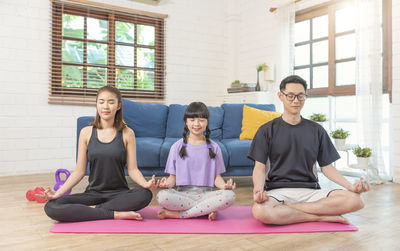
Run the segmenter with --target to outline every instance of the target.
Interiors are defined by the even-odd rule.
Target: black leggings
[[[114,219],[114,211],[137,211],[147,206],[151,201],[152,197],[152,193],[150,190],[142,188],[136,188],[131,190],[110,192],[100,192],[90,191],[82,193],[65,196],[47,202],[44,208],[47,215],[51,218],[57,221],[68,222],[87,221],[109,219]],[[95,208],[89,207],[96,204]]]

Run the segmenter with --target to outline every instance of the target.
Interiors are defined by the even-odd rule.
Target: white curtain
[[[283,46],[281,46],[281,53],[282,57],[281,66],[282,71],[281,76],[285,77],[289,75],[293,74],[294,70],[294,38],[295,32],[294,34],[295,16],[295,5],[294,1],[290,1],[282,7],[277,8],[277,15],[279,15],[280,23],[282,24],[283,30],[281,33],[281,39]],[[280,79],[278,82],[280,83]]]
[[[381,0],[356,0],[356,81],[357,116],[358,138],[358,144],[362,147],[368,147],[372,149],[372,155],[370,159],[372,166],[378,170],[381,175],[385,176],[389,176],[386,170],[382,152],[382,63],[381,50],[382,46],[381,37]],[[378,175],[375,175],[374,179],[379,179]]]

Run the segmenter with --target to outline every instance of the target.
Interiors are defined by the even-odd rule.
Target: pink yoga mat
[[[318,222],[313,222],[294,224],[281,226],[267,225],[253,219],[250,206],[234,206],[218,212],[217,220],[213,221],[209,221],[207,217],[191,219],[169,219],[159,220],[156,214],[160,207],[148,207],[139,211],[143,218],[143,221],[125,220],[105,220],[69,223],[58,223],[51,228],[49,232],[56,233],[131,233],[184,234],[255,234],[278,233],[294,233],[317,232],[331,232],[358,231],[357,227],[353,225],[346,225],[338,223]]]

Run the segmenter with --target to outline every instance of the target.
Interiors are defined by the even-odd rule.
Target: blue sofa
[[[134,130],[136,137],[137,163],[144,176],[149,176],[153,174],[160,176],[166,175],[164,171],[170,148],[172,144],[181,138],[184,126],[183,117],[186,105],[171,104],[170,106],[159,104],[143,104],[123,99],[123,113],[124,119],[128,126]],[[210,138],[220,146],[227,171],[223,176],[251,176],[254,164],[247,156],[251,141],[249,140],[239,140],[239,136],[241,132],[243,113],[243,104],[224,104],[219,107],[209,107],[210,114],[209,127],[211,131]],[[80,130],[94,120],[93,116],[78,117],[77,124],[77,143],[79,139]],[[275,106],[272,104],[245,104],[252,107],[264,110],[275,111]]]

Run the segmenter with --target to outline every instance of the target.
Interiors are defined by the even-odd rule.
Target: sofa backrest
[[[184,113],[188,105],[171,104],[169,107],[169,111],[168,116],[166,132],[166,137],[173,138],[181,138],[185,124],[183,120]],[[220,107],[207,107],[210,113],[209,126],[210,132],[211,130],[210,138],[215,139],[222,140],[222,125],[224,114],[224,110]]]
[[[222,107],[224,111],[224,117],[222,129],[223,129],[223,139],[239,138],[241,132],[243,115],[243,104],[222,104],[221,108]],[[244,104],[258,109],[269,111],[275,111],[276,109],[274,104]]]
[[[164,138],[166,135],[166,125],[168,114],[168,106],[161,104],[145,104],[132,101],[124,99],[122,99],[123,107],[123,116],[125,121],[130,128],[134,130],[136,137],[149,137]]]

